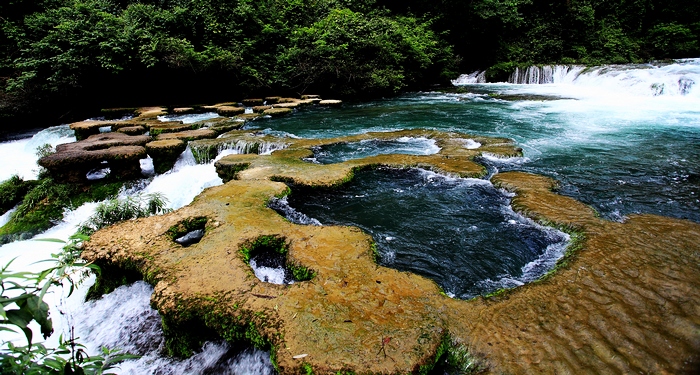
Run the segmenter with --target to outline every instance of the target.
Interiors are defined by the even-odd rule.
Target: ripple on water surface
[[[403,170],[381,169],[358,173],[352,182],[336,190],[303,190],[297,187],[288,199],[289,205],[304,214],[319,220],[322,224],[356,225],[371,234],[377,243],[380,254],[380,264],[394,268],[415,272],[435,280],[449,295],[461,298],[468,298],[504,287],[513,287],[535,279],[548,270],[563,253],[569,236],[561,232],[539,226],[510,210],[510,198],[487,181],[474,179],[454,179],[418,169]]]

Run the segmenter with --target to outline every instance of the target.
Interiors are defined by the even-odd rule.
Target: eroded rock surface
[[[493,183],[516,193],[512,207],[536,220],[565,228],[574,235],[575,251],[565,257],[556,271],[542,280],[492,297],[466,301],[447,298],[432,281],[413,274],[381,267],[374,262],[372,239],[355,227],[293,225],[265,205],[269,199],[289,193],[286,185],[272,180],[312,186],[333,186],[351,180],[354,170],[380,165],[424,168],[460,176],[482,176],[486,170],[473,159],[483,152],[506,156],[521,154],[509,140],[415,130],[390,133],[373,133],[327,140],[282,138],[286,148],[267,154],[228,155],[215,164],[226,184],[205,190],[192,204],[170,214],[122,223],[99,231],[85,245],[84,258],[98,263],[139,270],[156,287],[151,302],[160,311],[172,336],[168,343],[175,350],[188,341],[177,335],[188,327],[205,327],[232,341],[243,340],[270,347],[282,374],[298,373],[308,366],[317,373],[351,372],[392,374],[421,372],[431,367],[444,349],[468,351],[494,374],[615,374],[626,373],[691,374],[699,368],[700,340],[700,224],[650,215],[633,216],[623,224],[599,219],[593,209],[573,199],[551,192],[556,183],[549,178],[517,172],[496,174]],[[414,136],[434,139],[441,150],[435,155],[380,155],[328,165],[313,164],[302,159],[313,156],[312,147],[370,139],[391,139]],[[240,251],[258,238],[282,238],[290,245],[286,263],[306,267],[316,273],[313,279],[286,286],[264,283],[255,277]],[[185,248],[173,241],[172,230],[196,218],[206,218],[206,233],[200,242]],[[197,142],[233,142],[270,141],[274,138],[242,131],[228,133],[226,139]],[[482,144],[478,149],[465,148],[465,138]]]
[[[84,182],[89,171],[106,167],[111,169],[110,174],[122,178],[131,178],[139,176],[141,172],[139,160],[146,157],[145,144],[151,140],[149,136],[131,136],[117,132],[93,135],[82,141],[58,145],[55,153],[38,159],[38,164],[48,170],[49,174],[58,181],[65,182]]]

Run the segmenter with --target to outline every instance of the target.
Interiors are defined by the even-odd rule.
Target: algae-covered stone
[[[268,105],[262,105],[260,106],[256,106],[252,107],[253,112],[257,113],[261,113],[264,112],[264,111],[272,108],[272,106]]]
[[[301,105],[302,103],[301,101],[296,101],[298,102],[285,103],[274,104],[274,108],[295,108]]]
[[[38,159],[38,164],[47,169],[48,173],[58,182],[71,182],[78,183],[86,181],[86,174],[91,170],[104,167],[103,162],[107,162],[108,166],[111,170],[110,175],[119,178],[132,178],[140,176],[141,171],[139,161],[146,156],[144,145],[151,139],[147,136],[131,136],[117,132],[93,135],[82,141],[58,145],[55,153]]]
[[[138,125],[134,126],[131,126],[120,128],[116,131],[122,133],[129,135],[140,135],[144,134],[147,130],[143,127],[145,126]]]
[[[107,127],[111,127],[117,122],[113,121],[95,121],[87,120],[70,124],[70,129],[74,131],[77,141],[83,140],[87,138],[92,135],[99,134],[100,132],[100,128]]]
[[[187,114],[194,113],[196,112],[195,108],[191,107],[178,107],[172,109],[172,113],[177,114]]]
[[[167,108],[161,107],[143,107],[137,109],[136,112],[139,118],[144,119],[152,119],[163,115],[167,115]]]
[[[214,138],[218,135],[214,130],[208,129],[198,129],[196,130],[192,130],[170,133],[165,133],[159,134],[156,138],[157,140],[178,139],[185,141],[190,141],[199,139]]]
[[[166,139],[164,140],[159,140],[147,143],[145,146],[147,154],[153,159],[154,168],[156,173],[163,173],[171,169],[179,156],[186,148],[187,144],[183,141],[179,139]]]
[[[244,99],[242,102],[243,105],[247,107],[259,106],[264,104],[264,100],[260,98],[247,98],[249,99]]]
[[[162,133],[169,133],[180,132],[188,130],[192,130],[192,126],[189,124],[184,124],[180,121],[172,121],[168,122],[162,122],[151,124],[150,128],[150,132],[151,136],[156,136]]]
[[[241,119],[245,121],[252,120],[254,120],[262,116],[261,114],[257,113],[243,113],[235,116],[237,117],[235,118]]]
[[[297,102],[300,100],[296,98],[283,97],[279,99],[278,98],[278,103],[292,103]]]
[[[264,100],[267,105],[275,104],[278,103],[281,98],[282,97],[276,96],[272,96],[270,97],[265,97]]]
[[[262,114],[274,117],[285,115],[291,113],[292,113],[292,109],[288,108],[271,108],[263,111]]]
[[[319,105],[324,106],[337,107],[342,105],[342,101],[340,100],[322,100],[318,102]]]
[[[216,110],[219,115],[224,116],[233,116],[245,113],[245,108],[241,107],[229,106],[218,106]]]

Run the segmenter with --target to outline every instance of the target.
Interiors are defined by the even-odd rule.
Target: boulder
[[[171,169],[179,156],[186,148],[187,144],[183,141],[179,139],[166,139],[164,140],[159,140],[147,143],[145,146],[146,152],[153,160],[154,168],[156,173],[163,173]]]
[[[56,146],[56,153],[46,156],[38,160],[38,164],[47,169],[48,173],[57,181],[63,183],[81,183],[87,181],[86,174],[92,170],[105,167],[105,163],[111,169],[110,176],[125,179],[140,177],[141,171],[139,160],[145,158],[146,152],[144,146],[151,138],[147,136],[131,136],[118,132],[93,135],[81,141]]]

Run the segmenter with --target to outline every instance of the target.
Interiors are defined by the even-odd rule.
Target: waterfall
[[[486,83],[485,71],[476,71],[469,74],[464,74],[460,75],[457,79],[451,81],[453,85],[461,85],[479,83]]]
[[[219,156],[234,154],[252,154],[269,155],[274,151],[286,148],[288,144],[281,142],[253,141],[240,140],[224,142],[213,145],[197,145],[190,144],[195,160],[200,164],[208,164]]]
[[[509,78],[507,83],[522,84],[548,84],[570,82],[574,81],[581,73],[586,68],[582,66],[548,65],[544,66],[531,66],[524,69],[516,68]]]

